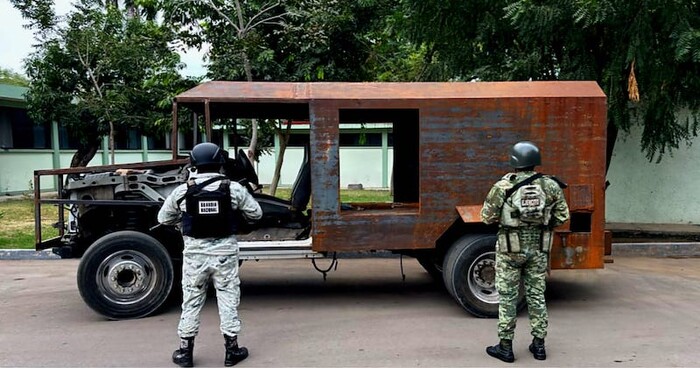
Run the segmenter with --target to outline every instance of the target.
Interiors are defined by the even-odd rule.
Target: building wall
[[[641,128],[635,127],[630,134],[618,137],[607,177],[610,184],[606,192],[606,222],[635,223],[700,224],[700,208],[696,199],[697,184],[700,180],[700,172],[698,168],[700,161],[700,147],[697,143],[689,147],[683,145],[671,155],[665,155],[660,163],[649,162],[640,149]]]
[[[53,168],[53,158],[52,151],[48,150],[13,150],[11,151],[0,151],[0,194],[18,192],[25,192],[33,190],[33,171],[42,168]],[[54,186],[53,181],[42,182],[41,190],[53,190]]]
[[[345,188],[350,184],[361,184],[365,188],[388,188],[390,184],[390,177],[393,164],[393,150],[390,146],[387,150],[388,162],[387,172],[383,172],[382,168],[383,152],[381,147],[340,147],[340,187]],[[288,147],[285,153],[279,184],[281,186],[291,186],[295,181],[303,159],[303,147]],[[274,172],[276,158],[274,154],[262,155],[256,166],[260,182],[267,185],[271,182]]]
[[[53,160],[54,156],[53,150],[14,150],[0,150],[0,195],[24,193],[33,189],[33,174],[34,170],[50,169],[54,168]],[[116,150],[115,155],[115,163],[134,163],[143,161],[143,151]],[[69,150],[61,150],[58,157],[59,167],[64,168],[69,167],[74,152]],[[148,159],[153,161],[171,159],[171,151],[148,151]],[[90,161],[89,166],[109,164],[109,155],[103,155],[103,151],[98,151],[94,158]],[[47,178],[42,177],[41,189],[45,191],[56,190],[55,183]]]

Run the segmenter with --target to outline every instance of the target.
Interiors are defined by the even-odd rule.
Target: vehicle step
[[[302,240],[284,241],[245,241],[239,242],[239,256],[241,260],[274,259],[317,258],[324,258],[325,254],[316,252],[312,250],[312,238]]]

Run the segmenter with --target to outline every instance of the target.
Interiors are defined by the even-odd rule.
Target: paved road
[[[495,320],[474,318],[464,313],[441,289],[436,287],[415,261],[405,259],[406,282],[401,281],[398,259],[344,259],[326,282],[311,267],[308,261],[282,261],[248,262],[242,267],[243,301],[241,312],[245,327],[240,339],[251,351],[251,356],[241,367],[300,366],[362,367],[413,366],[511,366],[486,356],[483,347],[496,341]],[[555,271],[550,279],[548,291],[551,320],[547,362],[535,361],[526,350],[530,339],[525,315],[521,316],[515,344],[517,366],[700,366],[700,259],[642,258],[619,257],[603,270],[577,271]],[[158,315],[140,320],[108,321],[95,314],[81,301],[75,282],[77,260],[29,260],[25,261],[0,261],[0,366],[171,366],[170,355],[177,343],[176,327],[180,309],[174,305]],[[223,342],[219,332],[214,298],[204,308],[202,329],[196,342],[195,361],[196,366],[222,366]]]

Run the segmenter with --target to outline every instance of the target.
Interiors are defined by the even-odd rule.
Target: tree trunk
[[[251,124],[251,135],[250,144],[248,148],[247,155],[251,162],[255,162],[255,155],[257,143],[258,129],[258,124],[257,119],[252,119]],[[242,57],[244,61],[244,68],[246,76],[248,82],[253,82],[252,67],[248,56],[246,51],[242,51]]]
[[[609,169],[615,145],[619,130],[614,124],[608,122],[607,129],[606,152],[606,165],[605,169],[606,177]],[[606,178],[605,186],[606,191],[611,184]]]
[[[275,196],[276,194],[276,190],[278,186],[281,173],[281,168],[283,164],[284,156],[287,147],[290,134],[291,126],[291,120],[288,120],[286,129],[283,131],[280,129],[276,129],[276,133],[279,137],[280,143],[279,151],[277,157],[274,174],[271,181],[270,186],[270,195]]]
[[[101,137],[97,137],[89,143],[85,145],[81,145],[75,153],[72,158],[71,162],[70,167],[83,167],[87,166],[89,162],[93,159],[100,146],[101,142]]]
[[[114,137],[114,126],[112,121],[110,121],[109,124],[110,128],[109,139],[109,146],[111,158],[111,164],[114,165],[115,163],[115,158]]]
[[[612,156],[619,130],[614,124],[608,122],[607,129],[607,133],[606,156],[606,175],[611,163]]]

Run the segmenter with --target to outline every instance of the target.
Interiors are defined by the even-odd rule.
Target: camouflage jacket
[[[236,239],[233,235],[229,237],[218,239],[209,238],[197,239],[186,236],[183,236],[185,245],[184,253],[187,254],[230,255],[238,253],[238,248]],[[163,224],[168,225],[180,225],[182,218],[182,214],[186,209],[186,204],[184,200],[178,206],[177,201],[184,196],[187,191],[187,184],[183,183],[175,189],[166,199],[158,214],[158,221]],[[230,183],[231,205],[234,210],[240,210],[245,217],[252,220],[256,220],[262,217],[262,211],[258,203],[246,189],[238,183],[233,181]],[[217,173],[208,173],[196,174],[190,174],[190,179],[194,179],[196,183],[200,183],[210,178],[222,175]],[[219,186],[221,182],[217,181],[206,186],[203,190],[216,190]]]
[[[501,219],[507,189],[508,190],[518,183],[535,174],[533,171],[521,171],[523,172],[508,173],[492,187],[486,198],[481,211],[481,218],[484,223],[489,224],[497,223]],[[548,225],[553,228],[566,222],[569,218],[569,210],[562,190],[558,183],[549,177],[545,176],[534,181],[541,184],[547,197],[546,202],[546,206],[551,208],[551,219]]]

